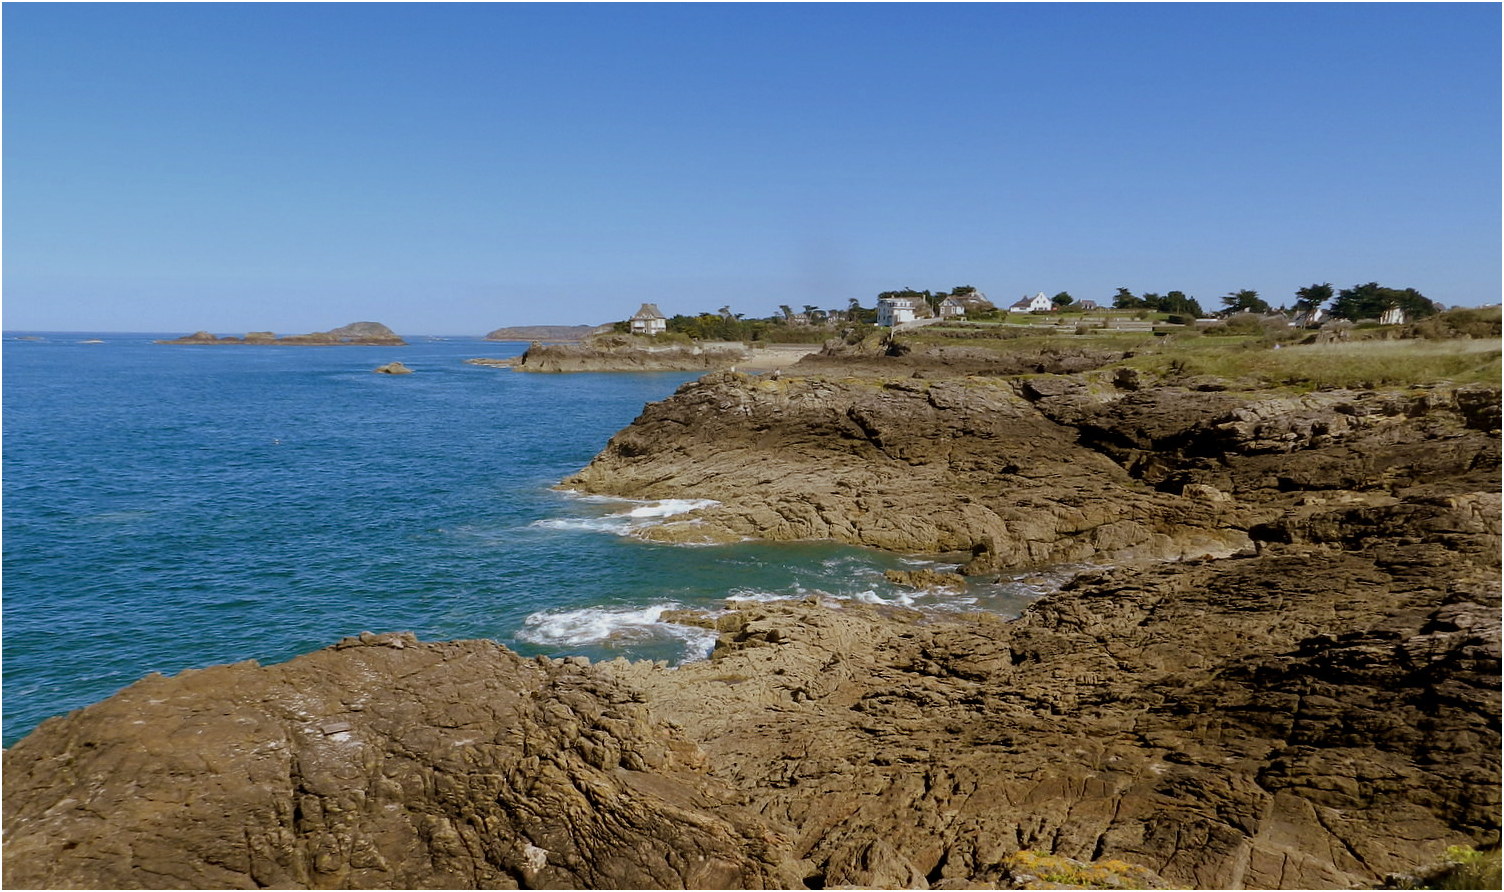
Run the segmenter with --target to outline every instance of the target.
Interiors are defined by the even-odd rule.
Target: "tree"
[[[1158,309],[1163,312],[1197,318],[1204,316],[1203,309],[1195,299],[1187,296],[1182,291],[1172,290],[1161,299]]]
[[[859,323],[875,323],[877,316],[876,308],[863,308],[858,298],[850,298],[847,315],[848,321]]]
[[[1074,298],[1067,292],[1063,291],[1052,297],[1052,303],[1057,307],[1064,307],[1074,303]]]
[[[1436,314],[1436,307],[1432,302],[1414,288],[1396,289],[1380,286],[1376,281],[1341,290],[1330,308],[1331,316],[1351,320],[1379,318],[1387,309],[1394,307],[1402,308],[1410,319],[1424,318]]]
[[[1245,289],[1224,295],[1221,299],[1225,306],[1227,314],[1246,312],[1253,313],[1267,313],[1270,309],[1268,303],[1260,298],[1257,291],[1249,289]]]
[[[1296,301],[1294,307],[1297,312],[1311,312],[1333,297],[1334,292],[1333,287],[1330,283],[1309,285],[1296,291]]]
[[[1127,287],[1118,287],[1112,303],[1113,307],[1119,309],[1142,309],[1144,305],[1142,300],[1136,296]]]
[[[794,314],[790,305],[779,305],[779,309],[785,321],[790,320]]]

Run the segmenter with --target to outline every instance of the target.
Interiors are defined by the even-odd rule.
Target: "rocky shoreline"
[[[747,351],[731,345],[709,347],[693,346],[661,346],[639,343],[639,339],[623,336],[601,338],[582,344],[545,344],[534,342],[521,356],[511,361],[509,367],[516,371],[553,373],[592,372],[696,371],[731,367],[748,357]]]
[[[721,502],[647,533],[671,541],[826,538],[901,551],[961,553],[973,577],[1083,560],[1116,566],[1084,571],[1010,622],[985,614],[940,615],[820,600],[748,603],[673,618],[719,631],[711,659],[670,670],[661,664],[521,658],[490,642],[420,643],[406,635],[364,636],[274,667],[247,663],[143,680],[105,702],[47,722],[5,753],[5,885],[33,887],[662,888],[1018,888],[1063,887],[1334,888],[1371,885],[1434,861],[1448,845],[1497,846],[1500,802],[1500,390],[1491,386],[1292,392],[1104,367],[1112,358],[1037,354],[1006,374],[979,375],[955,354],[902,358],[816,356],[777,377],[713,372],[645,411],[565,486],[633,498],[707,498]]]

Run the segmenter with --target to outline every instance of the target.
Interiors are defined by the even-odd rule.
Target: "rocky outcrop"
[[[524,354],[511,365],[514,370],[533,372],[590,372],[691,371],[727,368],[747,358],[748,354],[745,350],[730,346],[712,348],[697,346],[656,346],[642,339],[623,336],[619,338],[598,339],[586,344],[549,344],[533,343]]]
[[[376,374],[403,375],[410,374],[414,371],[400,362],[396,361],[380,366],[373,370]]]
[[[668,400],[651,405],[588,466],[565,482],[572,488],[634,498],[709,498],[722,503],[645,534],[669,540],[831,539],[907,552],[971,552],[967,574],[1074,561],[1105,562],[1231,554],[1250,545],[1248,530],[1312,500],[1347,500],[1355,505],[1498,488],[1498,389],[1437,387],[1402,393],[1334,391],[1299,396],[1198,385],[1149,387],[1115,374],[1045,375],[1010,378],[759,378],[721,372],[687,385]]]
[[[964,378],[933,381],[910,379],[753,378],[730,372],[706,376],[661,403],[652,404],[585,469],[565,482],[570,488],[636,498],[664,498],[690,492],[722,503],[647,532],[660,539],[726,541],[752,536],[773,539],[830,539],[906,552],[973,552],[968,572],[1069,562],[1230,554],[1248,546],[1245,512],[1231,506],[1149,488],[1106,455],[1078,443],[1078,432],[1045,416],[1006,379]]]
[[[275,667],[244,663],[145,679],[102,703],[46,723],[6,752],[4,881],[7,888],[733,888],[793,885],[798,879],[783,873],[782,841],[734,805],[734,791],[707,773],[697,747],[651,719],[635,691],[571,661],[524,660],[492,642],[419,643],[409,635],[363,636]]]
[[[201,331],[176,339],[155,341],[160,344],[185,345],[292,345],[319,346],[345,345],[368,346],[402,346],[407,343],[383,324],[372,322],[357,322],[328,331],[278,337],[272,332],[252,332],[241,338],[230,336],[218,337],[206,331]]]
[[[1376,883],[1384,874],[1426,863],[1451,844],[1481,845],[1498,839],[1499,643],[1495,534],[1477,533],[1462,550],[1416,543],[1404,523],[1376,531],[1363,551],[1267,544],[1257,556],[1087,572],[1010,623],[983,614],[943,620],[894,609],[818,603],[746,604],[715,620],[724,633],[711,661],[667,673],[619,660],[600,667],[643,691],[651,712],[697,739],[718,773],[749,793],[756,812],[793,831],[794,853],[821,885],[952,888],[1012,882],[1011,856],[1032,850],[1085,860],[1111,859],[1149,867],[1179,888],[1337,888]]]

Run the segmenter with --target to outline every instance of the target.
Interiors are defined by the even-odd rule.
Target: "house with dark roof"
[[[952,294],[940,302],[938,315],[942,317],[965,317],[968,313],[993,309],[992,305],[981,292],[973,291],[960,294]]]
[[[635,334],[641,334],[654,335],[662,333],[666,330],[667,317],[652,303],[643,303],[638,311],[629,319],[630,331]]]

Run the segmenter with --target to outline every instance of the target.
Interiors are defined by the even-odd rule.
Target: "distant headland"
[[[597,326],[589,325],[537,325],[502,327],[490,332],[484,336],[486,340],[500,341],[547,342],[571,342],[584,340],[593,334],[611,330],[611,324]]]
[[[264,331],[247,333],[243,338],[230,336],[218,337],[204,330],[177,339],[157,340],[158,344],[185,345],[290,345],[313,346],[349,345],[366,346],[403,346],[407,343],[384,324],[373,322],[356,322],[329,331],[279,337],[272,332]]]

